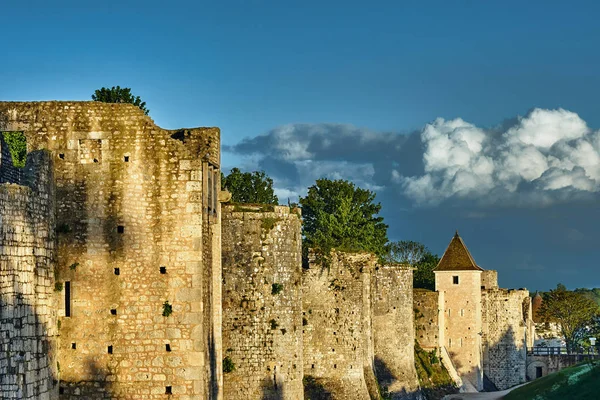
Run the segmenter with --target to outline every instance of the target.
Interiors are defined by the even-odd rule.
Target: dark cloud
[[[417,206],[435,206],[443,202],[466,201],[480,206],[547,206],[555,203],[596,198],[600,190],[600,133],[592,131],[577,114],[562,109],[552,110],[533,109],[525,116],[506,120],[496,127],[489,129],[480,128],[459,118],[451,120],[437,119],[419,131],[409,134],[382,132],[341,124],[294,124],[278,127],[262,135],[246,139],[235,145],[225,147],[225,151],[257,158],[257,166],[274,175],[280,188],[289,192],[300,193],[317,178],[324,177],[348,179],[372,189],[389,190],[409,199]]]

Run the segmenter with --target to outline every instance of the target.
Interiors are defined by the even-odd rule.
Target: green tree
[[[567,344],[568,351],[570,352],[584,336],[592,325],[600,313],[600,308],[595,302],[581,293],[566,290],[565,285],[559,284],[557,288],[545,294],[539,313],[543,321],[557,324]]]
[[[222,175],[222,187],[228,189],[232,195],[231,201],[235,203],[239,203],[278,204],[278,197],[274,194],[273,185],[273,180],[266,175],[264,171],[242,172],[237,168],[233,168],[227,176]]]
[[[25,167],[27,152],[27,145],[25,135],[21,132],[2,132],[5,141],[9,149],[12,159],[13,165],[18,168],[23,168]]]
[[[310,187],[306,197],[300,198],[300,203],[302,207],[304,244],[306,249],[312,248],[327,259],[332,248],[347,251],[365,251],[374,253],[380,256],[384,256],[387,239],[387,225],[383,223],[383,218],[377,215],[381,209],[380,203],[374,203],[375,193],[369,190],[362,189],[345,180],[318,179],[316,184]]]
[[[395,263],[404,263],[416,268],[413,277],[413,284],[414,288],[419,288],[435,290],[435,276],[433,270],[439,262],[439,257],[431,252],[424,244],[413,241],[397,241],[386,244],[386,254],[384,258],[385,261]]]
[[[131,92],[131,88],[122,88],[119,86],[113,86],[111,89],[104,87],[95,91],[95,93],[91,96],[92,100],[101,102],[110,103],[130,103],[140,108],[147,115],[149,114],[149,110],[146,107],[146,102],[143,102],[139,96],[134,96]]]

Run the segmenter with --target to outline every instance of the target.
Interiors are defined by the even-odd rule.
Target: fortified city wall
[[[413,268],[397,265],[386,265],[375,268],[372,293],[372,326],[375,360],[375,373],[380,386],[388,389],[392,399],[406,399],[417,398],[419,383],[415,367],[414,348],[415,334],[413,312]]]
[[[223,207],[222,223],[223,233],[222,244],[223,266],[223,340],[224,356],[231,360],[235,369],[224,374],[224,398],[229,400],[240,399],[303,399],[302,322],[302,291],[301,225],[299,209],[279,206],[228,205]]]
[[[443,297],[443,292],[432,291],[425,289],[414,289],[413,294],[414,321],[415,327],[415,337],[420,346],[424,349],[431,350],[439,348],[443,343],[440,337],[440,327],[443,326],[443,321],[440,320],[441,316],[440,304],[444,304]]]
[[[532,335],[528,330],[528,320],[531,314],[528,310],[530,306],[529,292],[525,290],[509,290],[497,288],[482,290],[482,328],[483,366],[484,373],[495,385],[499,390],[503,390],[526,381],[526,368],[527,356],[526,352],[527,338]]]
[[[54,286],[53,270],[55,254],[55,225],[53,216],[54,202],[54,188],[50,155],[42,150],[28,154],[22,186],[10,183],[0,184],[0,396],[4,399],[26,399],[45,400],[58,398],[56,351],[57,328],[53,294]],[[7,163],[12,167],[12,158],[5,156],[5,143],[0,139],[3,157],[0,161],[0,171],[4,170]],[[11,179],[20,179],[20,174],[13,174]]]
[[[53,160],[56,184],[56,227],[58,242],[55,273],[58,285],[56,295],[61,337],[59,351],[61,398],[130,398],[161,399],[170,394],[171,398],[206,399],[220,398],[221,363],[220,216],[219,129],[210,128],[170,131],[159,128],[138,108],[129,104],[108,104],[96,102],[38,102],[32,103],[0,102],[0,131],[21,131],[26,135],[28,151],[48,149]],[[31,310],[40,315],[42,308]]]
[[[307,381],[330,395],[332,399],[364,400],[370,398],[368,382],[373,374],[372,366],[365,362],[374,352],[366,346],[372,343],[372,333],[364,321],[370,322],[371,316],[369,312],[371,298],[365,298],[364,293],[370,293],[370,278],[376,263],[376,258],[369,254],[347,254],[333,251],[327,265],[317,261],[312,255],[309,261],[309,268],[304,269],[302,283],[303,336],[304,377]]]

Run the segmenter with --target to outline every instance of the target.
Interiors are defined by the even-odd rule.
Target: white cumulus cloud
[[[422,130],[421,137],[424,147],[423,159],[425,174],[418,176],[407,176],[396,170],[393,180],[402,186],[407,196],[421,204],[436,204],[448,198],[466,198],[493,203],[500,201],[531,202],[539,201],[544,204],[552,203],[553,196],[558,200],[565,201],[565,192],[555,193],[560,190],[594,193],[600,190],[600,141],[598,132],[593,132],[577,114],[561,109],[553,110],[535,109],[526,116],[518,118],[516,124],[501,132],[479,128],[459,118],[452,120],[437,119]]]

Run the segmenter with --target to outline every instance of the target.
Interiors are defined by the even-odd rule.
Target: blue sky
[[[249,1],[195,2],[121,1],[111,5],[78,1],[4,1],[1,9],[3,62],[0,67],[0,100],[87,100],[97,87],[117,85],[129,87],[146,101],[155,121],[163,127],[219,126],[222,130],[224,170],[238,165],[246,169],[262,168],[274,177],[281,197],[298,195],[318,177],[346,178],[377,191],[392,238],[420,240],[440,255],[457,228],[482,268],[499,269],[501,285],[545,290],[563,281],[568,287],[600,286],[597,244],[600,238],[598,194],[594,156],[597,145],[600,68],[598,5],[593,2],[455,2]]]

